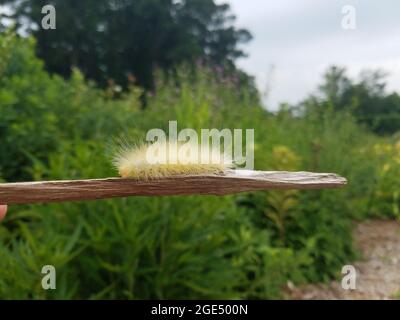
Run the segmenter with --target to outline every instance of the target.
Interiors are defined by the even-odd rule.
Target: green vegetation
[[[177,72],[177,81],[168,81],[161,73],[156,76],[156,94],[147,96],[148,106],[142,110],[140,100],[141,90],[134,87],[122,95],[113,84],[102,91],[86,81],[77,69],[69,81],[47,73],[42,62],[35,57],[33,40],[2,34],[0,38],[0,176],[6,181],[105,177],[115,175],[108,158],[108,146],[113,137],[123,134],[142,140],[149,128],[167,128],[169,120],[177,120],[180,128],[254,128],[256,143],[255,157],[256,169],[301,170],[336,172],[349,178],[349,186],[341,190],[260,192],[221,197],[208,196],[136,198],[12,207],[9,216],[0,226],[0,298],[86,298],[275,298],[281,296],[281,289],[289,279],[296,283],[327,280],[339,274],[342,265],[355,257],[351,236],[351,220],[375,216],[393,218],[399,215],[398,175],[400,166],[398,139],[377,136],[359,124],[351,112],[329,107],[333,103],[329,97],[307,100],[300,109],[286,107],[276,114],[270,114],[262,108],[253,89],[240,85],[235,78],[219,76],[206,67],[199,67],[195,73],[183,66]],[[48,263],[57,268],[57,290],[44,291],[41,287],[41,267]]]
[[[378,70],[376,71],[366,70],[362,72],[359,80],[355,81],[347,77],[345,68],[331,67],[325,74],[324,83],[319,87],[324,99],[316,104],[315,97],[312,97],[309,102],[323,108],[331,108],[337,111],[347,110],[353,114],[359,123],[366,125],[375,132],[379,134],[392,134],[400,129],[400,95],[395,92],[387,95],[385,88],[386,84],[385,80],[386,74]]]

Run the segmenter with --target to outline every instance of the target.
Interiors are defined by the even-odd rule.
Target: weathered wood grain
[[[334,188],[343,186],[347,183],[346,179],[335,174],[329,173],[267,171],[229,170],[222,174],[214,175],[195,175],[179,176],[150,180],[143,180],[116,178],[33,182],[7,183],[0,184],[0,203],[9,204],[20,204],[88,200],[119,197],[142,196],[189,195],[193,194],[206,195],[223,195],[249,191],[273,189],[311,189]]]

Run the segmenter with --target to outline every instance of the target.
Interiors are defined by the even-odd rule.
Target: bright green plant
[[[257,96],[250,90],[216,78],[209,70],[200,69],[194,74],[184,68],[178,71],[178,82],[171,82],[158,74],[156,94],[148,97],[146,109],[141,108],[140,100],[141,90],[134,88],[126,94],[117,93],[114,85],[102,91],[85,81],[77,69],[69,80],[49,75],[34,54],[34,41],[1,34],[0,40],[0,176],[8,181],[107,177],[115,174],[108,157],[110,141],[122,134],[143,141],[147,130],[154,128],[168,129],[168,120],[178,120],[178,128],[255,128],[255,170],[308,170],[340,173],[349,179],[349,186],[340,190],[312,191],[272,191],[221,197],[201,196],[148,198],[140,197],[125,199],[12,207],[6,221],[0,225],[0,298],[256,298],[275,298],[280,296],[282,286],[289,280],[296,282],[327,280],[337,275],[342,265],[354,258],[351,234],[351,219],[361,219],[376,211],[392,216],[396,214],[394,203],[398,204],[395,157],[384,155],[384,160],[368,151],[379,139],[362,129],[348,113],[316,110],[301,116],[285,108],[273,116],[261,107]],[[57,291],[43,291],[40,285],[43,264],[52,264],[58,269]],[[385,174],[385,163],[392,165]],[[377,196],[376,191],[384,192],[385,196]]]
[[[400,218],[400,183],[399,179],[400,175],[400,141],[396,139],[393,141],[385,141],[375,144],[371,150],[369,150],[369,154],[378,158],[379,160],[377,183],[369,204],[369,211],[371,215],[381,217]]]

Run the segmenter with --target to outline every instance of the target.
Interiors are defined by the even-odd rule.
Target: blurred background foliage
[[[137,139],[144,139],[147,130],[153,128],[168,129],[168,120],[177,120],[179,128],[254,128],[256,170],[302,170],[339,173],[349,179],[347,188],[336,190],[254,192],[222,197],[202,196],[137,198],[11,207],[9,216],[0,226],[0,298],[35,299],[199,298],[252,299],[278,298],[283,296],[282,289],[289,281],[296,283],[327,281],[340,274],[341,266],[356,257],[351,235],[352,221],[374,217],[395,219],[399,217],[400,138],[395,132],[399,130],[400,103],[398,94],[386,94],[384,80],[380,72],[366,73],[362,80],[349,79],[343,68],[331,67],[323,78],[318,95],[311,96],[298,105],[282,105],[277,113],[269,113],[262,105],[251,78],[234,67],[234,58],[242,54],[236,47],[241,37],[248,38],[247,32],[234,29],[224,30],[216,17],[224,17],[229,8],[214,5],[213,1],[187,1],[188,7],[177,0],[172,22],[192,24],[192,14],[214,9],[211,21],[223,29],[215,28],[219,37],[228,37],[226,48],[220,52],[221,38],[209,43],[204,35],[188,39],[190,27],[171,24],[184,34],[179,34],[197,55],[175,45],[171,50],[122,48],[132,62],[136,54],[164,54],[178,58],[169,64],[167,57],[152,57],[154,64],[145,71],[131,70],[135,80],[129,76],[130,67],[119,59],[118,44],[129,47],[122,35],[104,48],[89,31],[78,38],[73,34],[79,30],[97,30],[81,24],[70,24],[68,39],[85,43],[72,43],[72,48],[85,51],[63,57],[57,50],[65,50],[62,37],[32,32],[34,36],[19,36],[13,31],[4,29],[0,37],[0,180],[11,181],[108,177],[116,174],[109,162],[109,148],[114,138],[122,134]],[[57,290],[47,292],[41,288],[41,268],[46,263],[57,268]],[[14,18],[36,13],[41,1],[19,1]],[[99,19],[111,9],[116,16],[110,23],[130,23],[120,16],[126,11],[99,5],[92,19]],[[170,5],[170,1],[136,1],[135,9],[162,3]],[[90,18],[63,14],[60,23],[70,16],[94,23]],[[90,59],[95,58],[121,64],[114,67]],[[161,46],[160,42],[150,37],[145,44]],[[89,5],[91,1],[80,1],[80,5]],[[122,1],[125,6],[134,5],[129,1]],[[71,5],[64,10],[79,10]],[[104,42],[112,35],[106,32]],[[29,4],[33,10],[24,11]]]
[[[234,25],[235,18],[227,4],[217,4],[212,0],[192,0],[186,1],[174,0],[81,0],[73,3],[63,0],[0,0],[0,4],[4,4],[13,9],[7,16],[15,22],[15,28],[24,33],[34,35],[37,40],[37,55],[44,60],[48,71],[67,76],[71,75],[71,67],[78,67],[87,78],[94,80],[104,88],[111,80],[126,88],[130,82],[134,82],[147,89],[155,89],[154,71],[158,69],[173,74],[179,64],[184,63],[193,64],[200,59],[215,66],[223,65],[226,72],[240,74],[243,81],[251,81],[251,77],[236,69],[234,60],[245,55],[240,46],[251,39],[251,35],[246,29],[237,29]],[[57,15],[57,28],[46,33],[39,27],[43,17],[42,8],[49,4],[53,5],[61,14]]]

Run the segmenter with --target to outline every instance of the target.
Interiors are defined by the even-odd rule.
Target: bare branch
[[[229,170],[219,175],[197,175],[175,176],[159,179],[145,180],[114,178],[33,182],[11,183],[0,184],[0,203],[9,204],[21,204],[54,202],[88,200],[119,197],[138,196],[191,195],[195,194],[204,195],[223,195],[249,191],[273,189],[313,189],[334,188],[343,186],[347,183],[346,179],[335,174],[331,173],[268,171]]]

